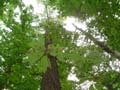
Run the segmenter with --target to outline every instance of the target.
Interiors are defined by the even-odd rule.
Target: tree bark
[[[42,80],[41,90],[61,90],[60,82],[59,77],[58,69],[57,62],[57,58],[56,57],[49,54],[49,51],[48,46],[51,44],[53,44],[51,39],[52,38],[48,37],[47,33],[48,35],[48,32],[46,32],[45,37],[45,49],[46,47],[45,53],[49,60],[51,65],[51,67],[48,67],[46,72],[44,74]]]
[[[48,54],[49,61],[50,59],[51,67],[48,67],[47,70],[43,76],[41,90],[60,90],[60,85],[58,72],[58,68],[56,60],[57,60],[56,57],[49,55]]]

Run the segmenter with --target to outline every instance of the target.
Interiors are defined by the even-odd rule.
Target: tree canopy
[[[35,8],[31,5],[27,6],[20,0],[1,0],[0,11],[0,90],[83,90],[83,84],[88,80],[92,83],[89,88],[91,90],[120,90],[120,60],[120,37],[120,4],[120,0],[58,0],[37,0],[45,6],[45,12],[41,15],[33,13]],[[73,23],[73,26],[77,29],[74,31],[67,31],[63,23],[66,18],[71,16],[74,17],[77,21],[86,22],[87,30],[84,30],[78,26]],[[67,79],[70,74],[76,75],[78,81],[71,80]],[[86,45],[77,45],[78,41],[82,39],[79,38],[82,37],[84,42],[86,42]],[[54,17],[50,14],[56,10],[58,11],[58,16]]]

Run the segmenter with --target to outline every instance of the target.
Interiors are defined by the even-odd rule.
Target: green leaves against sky
[[[96,82],[95,87],[99,90],[120,90],[119,74],[120,76],[119,71],[115,70],[111,67],[110,62],[114,63],[116,59],[115,57],[110,55],[104,51],[97,45],[93,44],[93,42],[86,42],[89,44],[79,46],[78,47],[76,43],[80,36],[87,37],[79,32],[71,32],[66,30],[63,26],[63,20],[67,17],[71,16],[77,18],[78,20],[85,21],[91,18],[91,21],[87,22],[88,30],[85,31],[96,37],[99,35],[104,38],[103,42],[114,51],[120,52],[120,44],[119,46],[120,40],[120,0],[44,0],[43,3],[48,6],[55,11],[57,9],[59,14],[57,18],[50,17],[50,12],[45,11],[44,16],[36,15],[33,12],[34,10],[32,6],[26,6],[19,0],[1,0],[0,3],[0,90],[6,89],[9,90],[36,90],[40,89],[43,75],[47,69],[47,68],[51,66],[49,59],[46,55],[45,38],[52,39],[52,43],[49,44],[47,53],[57,58],[58,68],[60,76],[61,90],[77,90],[78,85],[79,85],[85,81],[88,80]],[[79,80],[79,82],[73,81],[68,80],[67,78],[70,73],[75,74]],[[33,26],[32,23],[38,23],[38,26]],[[43,19],[39,19],[39,17],[45,17],[48,15],[48,17]],[[17,8],[20,10],[17,12],[13,12]],[[95,90],[91,86],[90,90]],[[115,65],[116,68],[119,68],[119,64],[118,66]],[[72,72],[71,69],[74,67],[75,68]],[[47,31],[47,37],[45,34]]]

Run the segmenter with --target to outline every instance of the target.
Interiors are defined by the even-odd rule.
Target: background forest
[[[39,11],[39,14],[34,13],[34,7],[31,5],[27,6],[20,0],[0,0],[0,90],[120,90],[120,45],[120,0],[37,0],[37,2],[42,4],[44,8],[44,11]],[[65,27],[64,21],[69,17],[75,18],[75,22],[71,25],[76,29],[73,31],[68,31]],[[78,80],[69,80],[68,77],[70,74],[75,75]],[[86,29],[82,29],[79,23],[85,23],[87,27]]]

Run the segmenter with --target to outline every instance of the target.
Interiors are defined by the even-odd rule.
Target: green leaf
[[[48,56],[44,56],[39,62],[37,66],[40,73],[41,72],[45,72],[46,71],[49,66],[50,68],[50,62],[48,58],[46,57]]]

